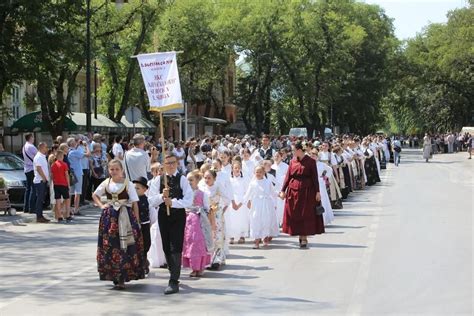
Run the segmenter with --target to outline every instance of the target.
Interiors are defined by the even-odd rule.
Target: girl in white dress
[[[275,188],[278,193],[281,191],[288,169],[288,164],[284,162],[281,152],[277,151],[273,154],[274,163],[271,168],[276,171],[275,174],[276,181]],[[276,205],[277,223],[281,226],[283,220],[284,206],[285,202],[284,199],[276,198]]]
[[[311,157],[316,161],[318,176],[319,185],[321,198],[321,204],[325,211],[323,215],[324,224],[327,225],[331,223],[334,219],[334,214],[332,209],[331,204],[327,190],[326,180],[327,181],[332,172],[332,168],[318,160],[318,150],[314,148],[311,151]]]
[[[150,249],[147,256],[150,263],[150,267],[156,268],[160,267],[162,268],[166,268],[167,264],[165,256],[163,250],[162,241],[158,223],[158,209],[150,206],[150,228],[151,244]],[[153,182],[159,181],[159,177],[163,171],[163,166],[159,163],[154,163],[151,167],[151,172],[153,176],[153,179],[149,181],[148,185],[150,188]]]
[[[249,227],[249,211],[244,202],[244,196],[249,186],[249,182],[243,176],[240,162],[234,161],[232,164],[232,173],[230,181],[232,189],[233,197],[232,201],[225,214],[226,230],[226,234],[230,239],[230,244],[234,244],[234,239],[238,239],[238,243],[241,244],[245,243],[245,237],[248,237]]]
[[[249,158],[251,158],[251,152],[248,148],[244,148],[242,151],[242,171],[244,178],[246,178],[249,183],[252,178],[254,173],[255,166],[255,162]]]
[[[255,241],[254,249],[259,249],[262,238],[264,242],[264,246],[268,246],[269,241],[269,237],[273,237],[278,235],[278,227],[273,200],[275,193],[272,183],[265,177],[265,170],[261,165],[255,168],[255,178],[252,180],[245,196],[244,201],[247,201],[247,206],[250,210],[250,237],[254,239]]]
[[[217,173],[212,169],[205,172],[204,177],[204,183],[200,182],[198,188],[208,196],[210,205],[209,216],[213,233],[214,248],[211,260],[211,270],[219,270],[220,266],[225,264],[226,258],[225,245],[225,225],[224,214],[227,209],[229,204],[232,199],[232,195],[223,187],[222,183],[217,181]]]

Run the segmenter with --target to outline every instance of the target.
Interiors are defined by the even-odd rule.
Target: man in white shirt
[[[136,134],[133,138],[133,145],[135,146],[124,154],[124,160],[125,174],[126,178],[130,181],[134,181],[141,177],[148,179],[148,173],[151,171],[150,166],[150,157],[146,151],[144,150],[145,146],[145,137],[141,134]],[[156,154],[158,152],[153,150],[152,154]]]
[[[48,182],[50,178],[48,164],[46,156],[48,149],[46,143],[42,142],[38,145],[38,151],[33,160],[34,176],[33,182],[34,186],[34,193],[36,197],[35,202],[35,208],[37,220],[38,223],[49,223],[50,221],[43,216],[43,205],[47,190],[48,186]]]
[[[26,142],[22,150],[23,157],[24,163],[24,170],[26,178],[26,188],[24,200],[24,212],[27,213],[29,212],[34,213],[35,211],[35,202],[34,187],[33,183],[34,175],[33,160],[38,151],[34,144],[34,135],[30,133],[26,133],[25,138]]]
[[[122,138],[121,136],[116,136],[114,142],[112,149],[112,154],[113,154],[115,159],[123,160],[123,158],[124,152],[121,144]]]
[[[158,220],[163,247],[170,273],[170,278],[168,286],[165,290],[164,294],[171,294],[179,292],[179,280],[181,269],[181,254],[183,249],[184,233],[186,221],[186,215],[185,208],[192,207],[194,195],[188,181],[185,176],[178,172],[178,158],[172,153],[166,155],[164,160],[165,174],[167,178],[167,187],[164,186],[163,176],[159,176],[151,182],[148,195],[149,206],[159,208],[158,215]],[[169,208],[169,216],[166,209]]]

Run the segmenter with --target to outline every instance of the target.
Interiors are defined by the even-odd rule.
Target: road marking
[[[31,292],[20,295],[15,297],[8,300],[2,300],[2,302],[0,302],[0,310],[3,309],[8,306],[25,298],[26,297],[31,296],[52,287],[60,284],[85,273],[96,268],[95,264],[94,266],[86,268],[83,269],[75,272],[68,276],[64,278],[52,281],[50,283],[43,286]]]
[[[366,292],[370,275],[373,252],[374,252],[378,227],[379,227],[380,215],[384,210],[378,206],[383,204],[383,198],[386,186],[382,186],[374,198],[374,202],[378,207],[366,208],[372,211],[373,214],[371,223],[369,228],[367,244],[361,259],[360,265],[355,282],[353,292],[347,310],[347,315],[360,315],[362,310],[364,296]],[[382,178],[382,183],[388,182],[387,180],[391,178],[393,168],[387,168]]]

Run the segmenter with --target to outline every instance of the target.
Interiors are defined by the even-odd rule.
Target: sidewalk
[[[5,227],[12,226],[20,226],[24,225],[28,223],[36,223],[36,215],[29,213],[24,213],[21,211],[17,211],[16,215],[12,216],[8,215],[3,215],[3,211],[0,215],[0,229]],[[98,212],[101,210],[92,204],[86,205],[79,208],[80,213],[91,212]],[[52,210],[48,209],[43,211],[44,216],[49,219],[54,223],[54,216]]]

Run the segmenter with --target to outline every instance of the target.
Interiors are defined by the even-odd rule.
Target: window
[[[20,98],[20,87],[18,86],[14,86],[12,89],[12,103],[11,101],[12,111],[11,109],[12,118],[16,120],[17,119],[19,118]]]

